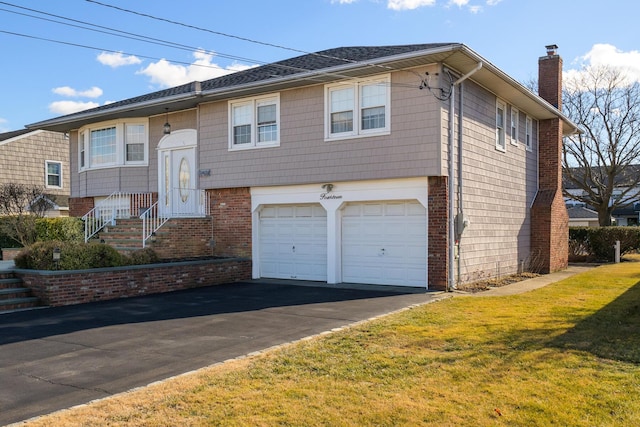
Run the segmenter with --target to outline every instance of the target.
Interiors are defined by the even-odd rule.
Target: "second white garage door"
[[[427,239],[426,209],[417,201],[396,201],[392,202],[375,202],[347,204],[342,213],[342,281],[346,283],[356,283],[426,287]]]
[[[292,279],[322,281],[327,281],[327,230],[326,211],[318,204],[306,205],[277,205],[264,207],[260,213],[260,276],[267,278]]]

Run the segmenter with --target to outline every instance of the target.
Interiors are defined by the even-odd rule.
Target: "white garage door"
[[[260,276],[266,278],[276,278],[327,281],[327,230],[326,211],[318,204],[288,205],[266,206],[260,212],[259,248],[260,252]]]
[[[342,281],[346,283],[358,283],[426,287],[427,238],[426,209],[416,201],[395,201],[393,202],[371,202],[346,205],[342,213]]]

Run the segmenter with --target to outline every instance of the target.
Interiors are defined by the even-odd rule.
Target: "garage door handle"
[[[380,256],[384,256],[385,254],[385,250],[386,249],[382,248],[380,254]]]
[[[295,246],[292,247],[292,252],[295,253]]]

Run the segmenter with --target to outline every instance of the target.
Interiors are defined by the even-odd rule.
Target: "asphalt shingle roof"
[[[453,43],[433,43],[429,44],[395,45],[391,46],[363,46],[334,48],[299,56],[233,73],[201,82],[201,91],[229,88],[249,83],[264,81],[274,78],[279,78],[346,65],[364,62],[397,55],[451,45]],[[110,110],[124,106],[138,104],[146,102],[194,92],[196,87],[196,81],[178,86],[119,101],[102,106],[63,116],[70,118],[77,115]]]
[[[12,131],[4,133],[0,133],[0,141],[3,141],[19,136],[32,132],[33,132],[33,129],[22,129],[20,130]]]

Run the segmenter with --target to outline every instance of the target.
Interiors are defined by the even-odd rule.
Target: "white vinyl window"
[[[512,106],[511,108],[510,121],[510,141],[512,145],[518,145],[519,118],[519,112],[516,108]]]
[[[57,161],[53,161],[47,160],[45,163],[45,179],[47,188],[56,188],[60,189],[63,185],[62,176],[62,163]]]
[[[502,151],[506,151],[505,132],[505,120],[506,108],[505,104],[501,101],[497,101],[496,106],[496,149]]]
[[[87,136],[86,132],[80,132],[78,140],[78,158],[79,170],[84,170],[87,164],[86,161],[86,150],[87,142],[86,140]]]
[[[326,139],[337,139],[384,133],[389,133],[390,101],[390,77],[387,75],[380,78],[329,85],[326,88]]]
[[[126,119],[121,122],[100,123],[80,129],[78,136],[78,170],[85,170],[95,168],[113,167],[127,165],[136,166],[148,164],[148,124],[147,119],[135,120]]]
[[[115,164],[117,157],[116,126],[106,128],[91,130],[89,134],[90,154],[90,162],[91,166],[98,166],[111,165]]]
[[[144,125],[140,124],[125,124],[125,163],[139,163],[145,161],[145,153],[146,129]]]
[[[532,151],[533,142],[532,137],[533,139],[533,122],[532,118],[527,116],[526,119],[526,124],[525,129],[526,127],[525,136],[525,144],[526,148],[528,151]]]
[[[229,146],[230,149],[240,149],[262,147],[279,146],[279,95],[274,96],[262,97],[229,102],[229,120],[230,126],[229,133],[230,137]]]

